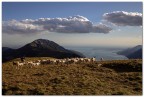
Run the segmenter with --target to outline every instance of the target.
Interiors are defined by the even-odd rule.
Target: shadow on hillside
[[[116,62],[112,63],[104,63],[103,66],[104,67],[112,69],[116,71],[117,72],[142,72],[142,64],[134,61],[130,62],[124,63],[114,63]]]

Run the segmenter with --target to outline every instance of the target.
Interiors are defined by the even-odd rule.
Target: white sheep
[[[38,62],[34,62],[30,61],[26,63],[28,64],[28,65],[32,67],[33,66],[38,66],[42,63]]]
[[[91,58],[91,62],[93,63],[97,61],[96,60],[93,56],[93,58]]]
[[[39,66],[41,64],[39,62],[35,62],[34,61],[33,66]]]
[[[68,65],[69,64],[70,64],[74,63],[73,59],[67,58],[65,63]]]
[[[101,67],[103,65],[101,64],[97,64],[98,67]]]
[[[38,63],[40,63],[44,65],[45,64],[50,64],[51,61],[48,59],[46,60],[42,60]]]
[[[66,62],[67,61],[63,59],[62,61],[61,59],[61,64],[65,64]]]
[[[18,62],[13,62],[13,65],[16,66],[16,69],[20,68],[19,67],[24,65],[26,63],[22,62],[16,61]]]
[[[85,58],[85,62],[91,62],[91,59],[87,58]]]

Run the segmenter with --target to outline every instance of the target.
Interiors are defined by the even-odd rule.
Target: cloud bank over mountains
[[[77,16],[72,16],[65,18],[41,18],[33,20],[34,19],[27,19],[18,21],[18,20],[3,21],[2,26],[2,31],[3,33],[12,34],[36,34],[44,32],[49,32],[66,33],[102,33],[109,33],[112,29],[111,27],[107,26],[108,25],[102,23],[95,25],[89,20],[85,17],[84,16],[76,15]],[[103,15],[103,19],[118,26],[142,26],[142,14],[140,13],[136,13],[120,11],[114,11],[116,12],[106,13]]]

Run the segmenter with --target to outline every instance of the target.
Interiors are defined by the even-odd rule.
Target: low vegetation
[[[26,66],[23,66],[18,69],[14,66],[12,64],[13,60],[10,61],[2,64],[2,94],[5,95],[142,95],[142,60],[129,60],[99,61],[95,63],[76,64],[62,65],[51,65],[53,64],[36,66],[30,68]],[[26,60],[34,60],[43,59],[45,58],[26,58]],[[99,67],[98,64],[103,64]],[[20,59],[16,59],[14,60],[18,60]]]

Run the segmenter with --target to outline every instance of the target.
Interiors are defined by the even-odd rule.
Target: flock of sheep
[[[86,63],[90,62],[88,63],[95,63],[96,62],[96,58],[92,57],[94,58],[72,58],[58,59],[47,59],[32,61],[28,61],[22,60],[21,62],[17,61],[18,62],[13,62],[13,66],[14,64],[18,69],[18,67],[26,65],[24,66],[31,66],[29,67],[34,66],[44,65],[51,64],[55,64],[56,65],[61,64],[59,65],[67,64],[65,65],[72,64]]]

